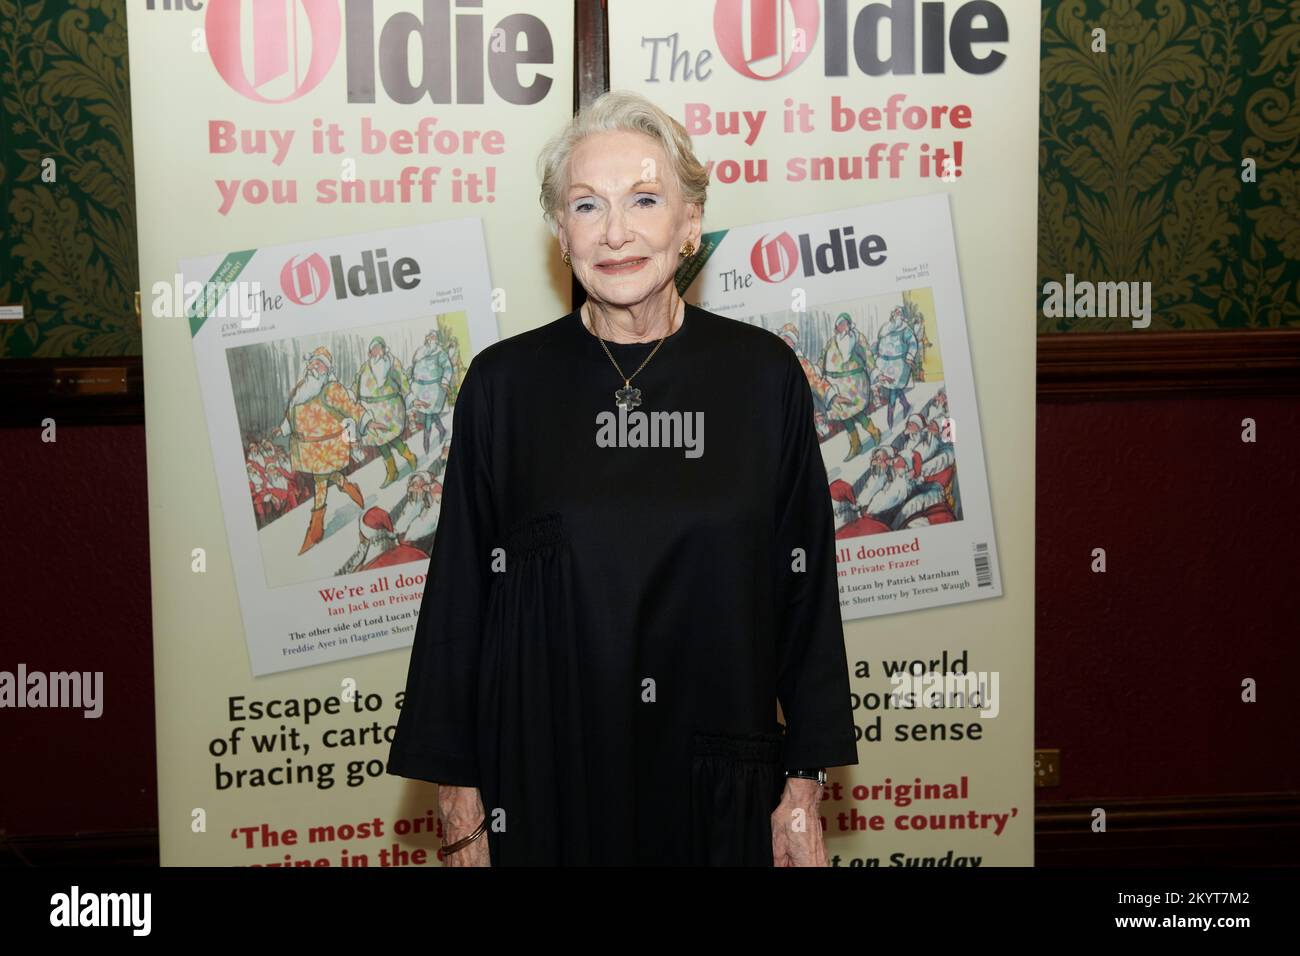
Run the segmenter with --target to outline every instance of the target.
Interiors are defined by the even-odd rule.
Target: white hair
[[[649,100],[637,93],[625,90],[612,90],[603,94],[573,117],[564,128],[546,143],[538,157],[538,170],[541,180],[540,201],[545,219],[553,235],[558,233],[557,213],[564,201],[570,156],[579,143],[588,136],[600,132],[631,131],[646,134],[657,141],[666,154],[670,167],[678,182],[684,202],[704,207],[709,176],[707,170],[695,156],[689,136],[683,126]]]

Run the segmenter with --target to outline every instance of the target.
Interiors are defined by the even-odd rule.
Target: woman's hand
[[[439,784],[438,793],[440,817],[442,821],[444,844],[451,844],[473,832],[484,819],[485,813],[478,788]],[[468,844],[443,858],[443,865],[450,867],[490,866],[490,855],[486,831]]]
[[[780,803],[771,816],[773,856],[773,867],[824,867],[828,864],[819,809],[823,788],[816,780],[793,777],[787,779]]]

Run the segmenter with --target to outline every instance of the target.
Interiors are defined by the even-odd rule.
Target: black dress
[[[607,429],[598,443],[598,412],[618,413],[614,393],[623,381],[577,312],[486,347],[473,359],[459,392],[439,518],[388,773],[442,783],[479,787],[488,816],[492,865],[561,864],[772,865],[770,817],[785,785],[782,770],[858,763],[837,585],[833,521],[825,471],[815,434],[812,396],[798,360],[783,341],[764,329],[688,305],[683,322],[633,380],[643,399],[632,415],[673,410],[703,429],[679,430],[658,447],[632,447],[627,430]],[[630,376],[655,346],[606,343]]]

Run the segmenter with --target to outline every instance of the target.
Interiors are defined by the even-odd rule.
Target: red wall
[[[1300,399],[1249,398],[1040,403],[1037,434],[1038,486],[1036,744],[1062,749],[1062,787],[1038,791],[1041,800],[1300,790],[1300,698],[1286,684],[1296,667],[1300,593],[1294,551]],[[105,716],[93,721],[66,710],[9,710],[2,712],[0,828],[15,836],[156,827],[156,804],[145,456],[143,427],[61,427],[56,444],[42,444],[38,428],[1,430],[4,622],[0,629],[0,669],[101,670],[105,672]],[[1240,682],[1248,676],[1259,682],[1259,703],[1241,704]],[[1259,424],[1256,444],[1242,444],[1240,421],[1249,415]],[[1107,549],[1107,574],[1089,571],[1095,546]]]
[[[0,669],[14,671],[21,661],[31,670],[104,671],[103,716],[90,720],[73,710],[1,710],[0,759],[5,784],[0,789],[0,829],[11,835],[50,834],[157,827],[147,496],[143,426],[60,427],[55,443],[42,443],[40,429],[0,429],[0,477],[5,487],[0,499],[0,577],[4,590],[4,620],[0,627]]]
[[[1296,504],[1300,398],[1171,399],[1077,404],[1039,402],[1037,435],[1036,634],[1036,746],[1062,748],[1062,787],[1040,791],[1041,800],[1300,790],[1300,696],[1289,686],[1299,664],[1300,583],[1296,571]],[[1106,548],[1107,573],[1094,574],[1089,570],[1093,547]],[[1241,703],[1244,678],[1258,682],[1258,703]],[[1249,416],[1257,423],[1256,443],[1241,442],[1242,421]]]

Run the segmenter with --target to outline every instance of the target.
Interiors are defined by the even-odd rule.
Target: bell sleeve
[[[794,351],[786,349],[788,362],[784,386],[783,428],[776,489],[775,588],[777,631],[777,694],[786,723],[782,754],[784,770],[858,764],[847,660],[840,612],[833,516],[825,468],[815,430],[812,394]],[[802,548],[806,567],[798,571],[795,549]]]
[[[482,627],[489,585],[490,547],[495,535],[490,462],[490,425],[481,358],[469,364],[453,413],[451,444],[442,481],[443,495],[414,636],[405,693],[386,767],[387,773],[444,784],[477,787],[480,783],[477,749],[476,702]]]

